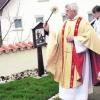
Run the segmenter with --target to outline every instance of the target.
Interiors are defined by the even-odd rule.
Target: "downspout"
[[[1,25],[1,20],[2,14],[2,10],[0,10],[0,46],[3,44],[2,37]]]

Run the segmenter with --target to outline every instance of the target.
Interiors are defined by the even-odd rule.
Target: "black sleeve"
[[[45,35],[49,35],[49,31],[46,31],[44,30]]]
[[[94,20],[91,24],[92,28],[95,22]]]

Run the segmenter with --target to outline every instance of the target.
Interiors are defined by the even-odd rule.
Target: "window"
[[[22,19],[18,18],[14,19],[15,28],[22,28]]]
[[[62,16],[62,20],[65,21],[66,19],[66,15],[63,14]]]
[[[36,23],[41,22],[43,22],[43,17],[36,17]]]
[[[48,2],[50,0],[38,0],[38,2]]]
[[[88,13],[88,19],[90,23],[94,18],[92,14],[93,13]]]

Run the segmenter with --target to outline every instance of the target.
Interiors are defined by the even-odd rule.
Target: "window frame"
[[[51,0],[36,0],[39,2],[49,2]]]
[[[93,19],[94,21],[94,18],[92,12],[88,12],[88,20],[90,23]]]
[[[18,31],[23,30],[23,26],[22,17],[15,17],[13,18],[14,26],[14,30],[16,31],[20,30]],[[20,27],[16,27],[15,23],[16,25],[15,20],[17,20],[17,19],[22,21],[20,21],[21,23]]]
[[[43,22],[44,22],[44,15],[36,15],[35,17],[35,21],[36,23]],[[43,18],[42,21],[37,21],[37,18]]]
[[[68,18],[66,16],[63,12],[62,16],[62,20],[63,22]],[[65,16],[66,18],[66,19],[64,18]]]

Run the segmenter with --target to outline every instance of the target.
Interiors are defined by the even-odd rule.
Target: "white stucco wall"
[[[91,11],[92,8],[96,5],[100,5],[100,0],[50,0],[47,2],[36,2],[39,0],[11,0],[5,8],[4,8],[2,16],[2,31],[3,37],[4,37],[8,30],[10,25],[10,22],[14,22],[13,21],[13,19],[17,16],[18,16],[23,19],[22,20],[23,30],[19,31],[15,31],[14,27],[14,23],[12,26],[10,30],[8,35],[6,37],[4,43],[5,44],[13,43],[21,41],[32,41],[32,32],[31,30],[36,23],[35,18],[35,17],[40,15],[44,16],[44,21],[47,20],[48,16],[50,15],[51,9],[53,6],[57,6],[58,8],[58,12],[52,16],[52,17],[49,22],[50,26],[50,30],[54,31],[58,29],[57,28],[61,25],[62,21],[62,15],[64,12],[64,8],[65,4],[73,2],[76,2],[78,4],[79,8],[79,15],[80,15],[87,19],[88,16],[87,15],[89,11]],[[20,2],[20,6],[19,6],[19,2]],[[19,12],[18,10],[18,6],[19,8]],[[17,15],[17,11],[18,13]],[[9,20],[10,18],[10,21]]]
[[[4,75],[8,75],[24,71],[25,70],[30,69],[35,70],[33,69],[38,68],[38,62],[37,58],[38,60],[37,55],[37,49],[29,49],[31,50],[19,51],[13,53],[3,54],[0,55],[0,76]],[[47,63],[46,51],[46,47],[43,47],[42,50],[43,55],[43,59],[44,67],[46,67]]]

